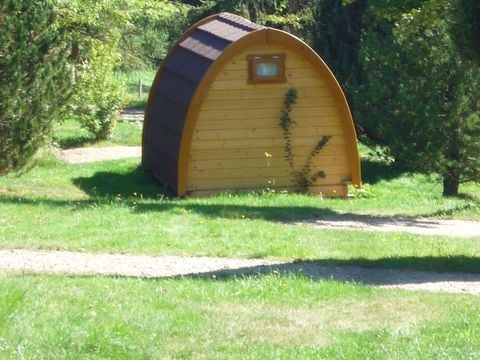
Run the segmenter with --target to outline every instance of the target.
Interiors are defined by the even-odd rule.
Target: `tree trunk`
[[[443,196],[450,197],[454,197],[459,195],[459,185],[460,181],[459,176],[457,172],[453,170],[451,170],[446,174],[444,175],[443,182]]]
[[[79,44],[76,40],[72,45],[72,46],[69,58],[70,58],[73,64],[72,68],[71,69],[71,78],[74,83],[76,79],[76,66],[78,62],[79,56]]]
[[[76,40],[72,45],[69,58],[74,62],[78,62],[79,56],[79,44]]]

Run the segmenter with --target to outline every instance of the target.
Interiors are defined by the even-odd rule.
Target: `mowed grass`
[[[480,213],[477,186],[464,187],[471,197],[463,199],[442,199],[439,185],[422,176],[401,174],[395,178],[380,180],[367,185],[369,197],[353,199],[323,199],[312,196],[273,193],[267,190],[260,193],[224,194],[201,199],[176,199],[138,167],[138,159],[100,162],[89,164],[70,165],[49,157],[39,166],[20,176],[11,175],[0,178],[0,248],[56,249],[150,254],[203,255],[229,257],[299,259],[326,263],[359,264],[364,266],[401,267],[458,271],[479,271],[480,238],[450,238],[442,236],[423,236],[401,233],[384,233],[314,228],[309,222],[325,216],[361,215],[370,219],[388,215],[415,216],[437,216],[476,219]]]
[[[233,257],[297,259],[315,261],[324,264],[338,263],[377,267],[406,267],[411,268],[479,272],[480,236],[475,238],[450,238],[443,236],[424,236],[402,233],[385,233],[314,228],[311,223],[316,219],[354,215],[370,220],[388,216],[480,219],[480,188],[473,184],[462,185],[462,192],[466,194],[463,198],[442,198],[440,184],[436,179],[414,174],[402,174],[384,163],[368,159],[363,161],[364,191],[354,191],[358,197],[350,199],[323,199],[319,197],[275,192],[268,190],[246,193],[227,193],[200,199],[179,199],[174,197],[148,174],[139,168],[139,159],[133,159],[72,165],[59,160],[49,153],[38,159],[38,165],[26,173],[0,177],[0,248],[57,249],[81,251]],[[124,124],[114,132],[113,139],[132,138],[133,144],[139,144],[141,128],[136,124]],[[72,123],[66,122],[56,130],[56,137],[81,137]]]
[[[143,279],[112,277],[83,277],[0,274],[0,359],[377,359],[475,359],[480,357],[480,303],[477,296],[378,289],[360,284],[312,279],[286,272],[274,271],[265,275],[224,276],[205,274],[195,278]],[[467,239],[403,234],[317,229],[308,222],[327,216],[359,215],[369,218],[388,216],[429,216],[447,218],[478,219],[480,214],[480,190],[470,183],[462,187],[463,199],[442,199],[439,183],[424,176],[398,173],[383,163],[367,160],[363,162],[366,193],[358,191],[356,199],[341,200],[272,192],[267,189],[256,193],[224,194],[201,199],[176,199],[138,167],[139,159],[69,165],[46,153],[38,159],[37,166],[28,172],[0,177],[0,248],[53,249],[119,253],[203,255],[237,257],[259,257],[309,260],[320,265],[358,265],[377,268],[405,268],[444,271],[480,271],[480,237]],[[56,135],[74,139],[78,134],[73,124],[65,123]],[[129,134],[139,143],[139,129],[133,129]]]
[[[119,121],[116,125],[111,139],[99,142],[94,139],[94,136],[81,126],[77,121],[71,119],[68,119],[56,125],[54,129],[54,134],[52,140],[53,144],[58,147],[64,149],[89,146],[94,146],[98,147],[119,145],[132,146],[137,146],[141,144],[141,135],[143,123],[139,122],[125,122]]]
[[[0,358],[5,359],[97,359],[349,359],[475,359],[480,357],[480,303],[475,296],[382,290],[352,284],[311,280],[303,277],[271,274],[253,277],[147,280],[126,278],[30,276],[0,278]]]

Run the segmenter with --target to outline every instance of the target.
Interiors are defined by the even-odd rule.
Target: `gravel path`
[[[136,122],[143,122],[144,118],[145,115],[143,110],[139,109],[127,109],[123,111],[122,111],[120,115],[120,121],[129,122],[133,121]]]
[[[8,272],[43,273],[85,275],[114,275],[151,278],[162,277],[170,277],[226,270],[249,268],[272,265],[279,263],[272,260],[258,259],[233,259],[202,257],[165,256],[153,256],[95,253],[87,253],[60,251],[0,250],[0,271]]]
[[[324,266],[317,262],[291,262],[263,259],[237,259],[202,257],[162,256],[150,256],[80,253],[76,252],[54,251],[0,250],[0,273],[7,274],[23,274],[38,273],[80,275],[107,275],[152,278],[191,276],[211,277],[238,275],[250,275],[273,272],[286,273],[300,273],[317,280],[333,280],[347,282],[361,283],[382,288],[397,288],[407,290],[460,293],[480,295],[480,274],[456,273],[442,273],[422,271],[387,269],[376,269],[347,266]]]
[[[141,156],[141,146],[113,146],[109,147],[88,147],[68,149],[58,151],[57,156],[69,163],[74,164],[87,163],[108,160],[114,160],[128,158],[135,158]]]
[[[480,222],[473,221],[451,220],[445,220],[422,218],[383,217],[382,216],[354,215],[348,215],[342,216],[338,215],[336,216],[326,217],[320,220],[316,220],[312,223],[315,227],[351,230],[359,230],[389,232],[405,232],[414,234],[425,235],[456,237],[478,237],[480,240]]]

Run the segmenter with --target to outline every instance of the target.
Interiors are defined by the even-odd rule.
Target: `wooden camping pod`
[[[303,41],[283,31],[258,25],[232,14],[220,13],[202,20],[190,28],[173,47],[160,67],[152,86],[145,115],[142,144],[142,165],[159,180],[165,183],[179,196],[208,194],[228,190],[274,188],[295,190],[293,171],[301,169],[313,148],[324,134],[332,137],[313,161],[313,172],[323,171],[326,177],[317,179],[310,191],[328,196],[347,196],[347,184],[361,185],[359,157],[353,120],[345,97],[335,77],[320,57]],[[285,141],[279,124],[285,93],[292,88],[298,92],[297,102],[293,105],[291,116],[295,121],[291,137],[294,156],[294,170],[285,159]]]

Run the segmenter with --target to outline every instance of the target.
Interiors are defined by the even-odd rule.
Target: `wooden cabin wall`
[[[333,97],[318,73],[310,62],[302,58],[302,54],[277,44],[254,45],[238,54],[225,66],[211,86],[201,107],[193,134],[187,176],[187,192],[199,195],[227,189],[252,189],[273,188],[293,190],[294,183],[291,169],[285,159],[284,150],[285,142],[279,122],[284,96],[287,90],[293,87],[298,91],[297,103],[293,107],[291,116],[297,123],[293,126],[292,143],[296,170],[301,169],[314,146],[323,135],[333,136],[314,161],[314,169],[326,172],[326,179],[319,179],[312,189],[313,192],[321,192],[327,196],[346,196],[346,185],[351,179],[351,165],[348,157],[344,131],[338,110]],[[281,53],[286,54],[286,83],[247,84],[248,71],[247,55],[270,54]]]

